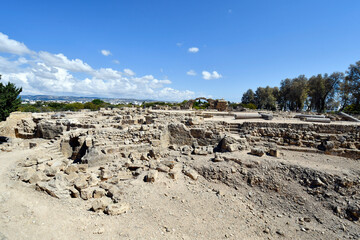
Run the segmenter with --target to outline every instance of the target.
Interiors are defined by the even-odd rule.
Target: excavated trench
[[[345,218],[351,221],[358,221],[360,217],[360,179],[355,176],[342,176],[331,174],[300,166],[269,161],[247,160],[231,157],[225,158],[225,162],[210,164],[193,163],[193,167],[207,180],[221,182],[233,188],[238,189],[246,187],[257,188],[262,195],[274,194],[282,197],[281,207],[287,208],[287,211],[297,213],[304,208],[303,206],[312,202],[304,200],[304,193],[315,201],[321,203],[323,209],[341,218]],[[310,214],[318,210],[308,207],[304,209]],[[360,174],[355,172],[357,176]],[[258,207],[264,207],[263,205]]]

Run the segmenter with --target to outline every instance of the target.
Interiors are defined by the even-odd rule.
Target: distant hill
[[[91,101],[95,99],[100,99],[106,102],[153,102],[156,100],[146,99],[141,99],[121,98],[111,98],[91,97],[85,97],[67,96],[63,96],[43,95],[20,95],[23,101],[25,100],[34,101],[69,101],[86,102]]]

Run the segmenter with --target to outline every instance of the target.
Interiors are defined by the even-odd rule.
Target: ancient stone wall
[[[311,124],[283,123],[261,122],[245,122],[239,125],[239,134],[248,139],[248,141],[253,143],[261,141],[272,142],[282,146],[292,146],[314,148],[324,151],[329,154],[351,157],[352,158],[360,158],[360,125],[324,124]]]

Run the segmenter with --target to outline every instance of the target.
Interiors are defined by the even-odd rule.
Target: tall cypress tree
[[[14,84],[9,82],[5,85],[1,82],[0,83],[0,121],[4,121],[10,114],[12,112],[16,111],[21,103],[21,99],[19,96],[20,92],[21,94],[22,88],[18,88]],[[0,76],[0,81],[1,79],[1,74]]]

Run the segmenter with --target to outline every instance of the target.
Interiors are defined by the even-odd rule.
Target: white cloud
[[[133,76],[136,74],[130,69],[124,69],[124,73],[129,76]]]
[[[107,56],[111,55],[111,52],[108,50],[101,50],[102,55]]]
[[[203,79],[207,80],[218,79],[222,78],[222,75],[220,74],[216,71],[214,71],[211,73],[207,71],[202,71],[202,75]]]
[[[198,75],[197,74],[194,70],[189,70],[187,73],[187,75],[194,76]]]
[[[19,42],[15,40],[9,39],[10,38],[6,35],[0,32],[0,52],[2,52],[14,54],[18,55],[31,54],[32,52],[28,49],[24,43]]]
[[[89,64],[83,62],[82,60],[78,59],[69,60],[68,58],[61,53],[57,54],[52,54],[47,52],[41,51],[38,54],[39,58],[45,63],[50,66],[59,67],[63,68],[70,71],[79,72],[90,72],[94,70],[88,65]]]
[[[120,97],[144,99],[173,100],[180,100],[193,98],[195,93],[188,90],[182,91],[174,89],[168,86],[173,83],[167,79],[158,79],[152,75],[138,76],[130,69],[124,69],[123,72],[110,68],[104,68],[94,69],[90,65],[79,59],[70,59],[61,53],[55,54],[43,51],[39,52],[34,52],[26,48],[27,50],[18,51],[18,54],[29,52],[32,56],[24,56],[16,58],[12,56],[8,57],[0,55],[0,71],[3,81],[10,81],[23,88],[23,94],[36,94],[65,95],[90,96],[107,97]],[[3,52],[9,53],[9,50]]]
[[[115,59],[114,61],[113,59],[113,63],[118,64],[120,64],[120,61]]]
[[[192,53],[197,53],[199,50],[200,49],[196,47],[192,47],[187,50]]]
[[[178,45],[176,46],[180,47],[184,44],[179,42],[175,44]]]

